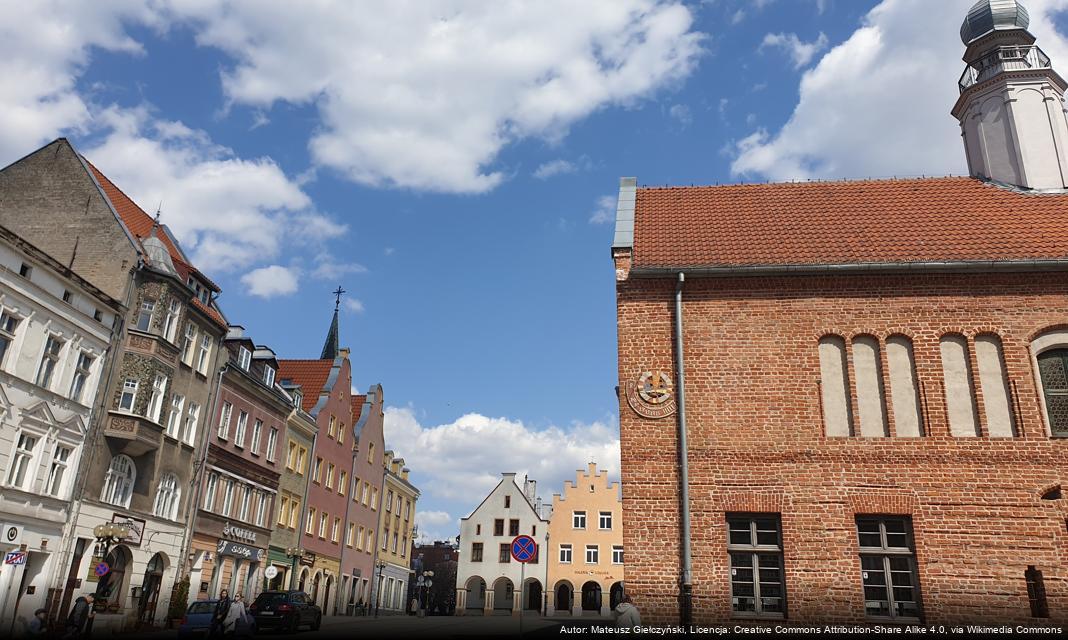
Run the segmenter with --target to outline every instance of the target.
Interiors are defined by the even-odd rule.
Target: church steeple
[[[346,293],[340,286],[333,293],[336,297],[335,308],[331,324],[324,345],[320,359],[328,359],[332,360],[339,356],[339,310],[341,295]]]
[[[1063,100],[1068,84],[1052,67],[1050,59],[1035,43],[1036,39],[1028,30],[1029,14],[1017,0],[980,0],[971,8],[962,25],[960,35],[967,48],[963,58],[967,66],[959,81],[960,96],[951,112],[960,122],[970,172],[972,176],[1034,190],[1060,190],[1068,188],[1068,123]]]

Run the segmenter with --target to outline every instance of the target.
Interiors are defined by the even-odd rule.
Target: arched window
[[[984,334],[976,337],[974,342],[979,373],[979,380],[989,435],[993,437],[1013,437],[1015,433],[1008,382],[1005,370],[1002,342],[999,336],[992,334]]]
[[[180,498],[180,487],[176,475],[169,473],[163,476],[159,483],[155,502],[154,515],[172,520],[177,520],[178,509]]]
[[[120,454],[113,457],[106,474],[101,498],[103,502],[126,508],[129,506],[136,477],[136,468],[132,459],[125,455]]]
[[[958,437],[971,437],[978,436],[979,432],[972,375],[969,359],[969,347],[965,337],[958,334],[947,334],[940,339],[940,349],[943,368],[944,386],[948,418],[951,435]]]
[[[891,401],[895,423],[895,432],[898,437],[918,437],[923,435],[923,422],[920,409],[918,386],[915,369],[915,359],[912,341],[906,336],[898,334],[886,338],[886,353],[889,371]]]
[[[1068,436],[1068,348],[1058,348],[1042,352],[1037,357],[1043,395],[1052,435],[1061,436]]]
[[[852,346],[860,435],[868,437],[883,437],[888,435],[888,426],[885,405],[879,341],[874,336],[862,335],[853,339]]]
[[[821,371],[822,400],[826,435],[830,437],[850,436],[852,431],[852,413],[848,385],[846,357],[846,347],[844,339],[835,335],[827,335],[819,340],[819,356]]]

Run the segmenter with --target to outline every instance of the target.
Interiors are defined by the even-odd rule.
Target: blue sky
[[[617,178],[636,175],[642,185],[964,173],[957,123],[950,116],[963,49],[956,32],[971,0],[933,3],[926,0],[708,0],[698,3],[640,0],[575,3],[386,3],[353,9],[301,3],[127,2],[1,2],[0,36],[0,164],[5,164],[63,134],[150,212],[162,202],[162,218],[224,291],[220,302],[229,319],[285,357],[317,357],[330,319],[334,286],[348,290],[341,323],[342,343],[352,348],[355,388],[382,382],[388,403],[387,442],[406,458],[424,492],[421,522],[428,535],[455,534],[455,520],[475,507],[501,471],[530,472],[547,497],[590,458],[618,474],[614,285],[609,250]],[[1066,0],[1029,0],[1033,34],[1063,70],[1068,68]]]

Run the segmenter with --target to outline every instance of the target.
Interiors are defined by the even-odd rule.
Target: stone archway
[[[296,589],[305,593],[308,582],[309,570],[306,566],[300,571]]]
[[[601,611],[602,601],[602,590],[600,584],[594,581],[589,581],[583,584],[581,594],[581,604],[583,615],[599,615]]]
[[[513,612],[514,602],[514,586],[511,580],[506,577],[501,577],[496,580],[493,585],[493,614],[509,615]]]
[[[610,588],[610,610],[614,610],[617,605],[620,604],[625,593],[624,584],[621,580],[612,584]]]
[[[312,589],[310,595],[313,602],[321,607],[323,602],[320,599],[321,591],[320,589],[323,575],[321,571],[317,571],[312,580]]]
[[[128,571],[132,569],[133,559],[132,553],[129,548],[124,545],[119,545],[112,548],[104,560],[108,565],[110,571],[98,580],[95,593],[96,599],[105,603],[105,609],[112,611],[119,611],[124,605],[124,597],[129,591],[129,580]]]
[[[523,596],[521,600],[521,607],[524,613],[534,612],[535,613],[542,611],[543,601],[543,590],[541,582],[535,578],[528,578],[524,583]]]
[[[574,588],[569,581],[561,580],[554,586],[554,610],[557,615],[562,614],[570,615],[572,613]]]
[[[467,591],[465,613],[470,614],[477,612],[482,613],[485,607],[487,586],[485,580],[478,576],[473,576],[467,580],[465,587]]]
[[[140,597],[138,603],[138,622],[143,625],[153,625],[156,615],[156,611],[164,574],[169,564],[167,556],[161,552],[157,552],[152,557],[147,565],[142,584]]]
[[[330,598],[333,585],[333,576],[329,574],[326,574],[323,601],[321,606],[324,612],[331,609],[331,598]]]

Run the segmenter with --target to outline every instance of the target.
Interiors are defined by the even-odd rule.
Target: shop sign
[[[265,559],[266,553],[264,549],[256,548],[228,541],[220,540],[218,544],[217,553],[220,556],[231,556],[261,562]]]
[[[123,544],[134,546],[140,546],[142,541],[147,521],[118,513],[113,513],[111,523],[118,524],[127,527],[128,531],[127,537],[120,542]]]
[[[235,526],[227,522],[223,529],[223,536],[232,538],[254,544],[256,543],[256,533],[251,530]]]

